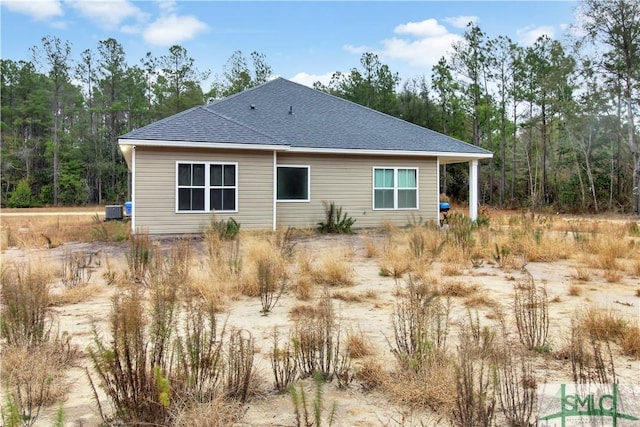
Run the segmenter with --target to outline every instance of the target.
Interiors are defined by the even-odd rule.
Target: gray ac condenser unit
[[[122,220],[123,218],[123,209],[122,205],[107,205],[105,208],[105,221],[116,220]]]

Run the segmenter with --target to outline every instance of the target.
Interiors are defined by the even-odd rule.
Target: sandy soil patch
[[[89,282],[96,288],[90,299],[81,303],[57,306],[52,309],[61,331],[70,335],[73,343],[83,355],[76,366],[68,371],[69,391],[64,406],[66,425],[97,426],[101,421],[95,400],[86,376],[86,369],[92,370],[85,350],[91,343],[93,326],[106,332],[112,297],[120,290],[117,286],[106,284],[104,273],[108,270],[122,271],[126,270],[126,243],[115,245],[88,243],[68,243],[52,249],[8,249],[2,253],[2,263],[37,261],[53,265],[59,264],[66,252],[94,252],[98,261]],[[392,316],[398,288],[404,286],[407,275],[398,279],[380,276],[379,258],[368,258],[366,246],[373,240],[382,244],[385,238],[383,234],[362,233],[351,236],[317,236],[296,238],[295,251],[305,250],[314,258],[323,252],[341,250],[348,253],[353,287],[330,288],[330,293],[345,292],[360,296],[359,301],[351,302],[333,299],[343,333],[358,331],[374,345],[376,360],[393,372],[395,361],[390,344],[393,340]],[[613,310],[629,321],[637,323],[640,317],[639,278],[625,273],[617,283],[608,283],[600,272],[594,272],[588,282],[578,283],[574,277],[576,260],[569,259],[553,262],[529,262],[526,268],[537,284],[546,286],[550,302],[550,343],[555,350],[563,345],[571,320],[577,309],[592,305]],[[269,359],[274,326],[284,333],[292,326],[290,311],[296,305],[314,303],[297,300],[292,290],[288,287],[270,314],[262,316],[260,298],[243,297],[228,303],[227,308],[218,318],[226,320],[228,326],[250,331],[256,342],[256,370],[262,379],[264,392],[247,404],[240,426],[290,426],[296,424],[290,397],[271,391],[272,375]],[[348,388],[340,389],[332,383],[324,385],[326,403],[336,403],[336,426],[418,425],[435,425],[436,417],[425,410],[406,408],[381,391],[364,391],[356,379]],[[443,262],[434,262],[430,273],[444,281],[458,281],[468,286],[477,286],[486,303],[472,308],[479,311],[481,323],[491,325],[496,309],[508,312],[511,306],[514,284],[526,276],[522,270],[505,270],[487,261],[476,268],[466,264],[457,266],[460,274],[455,276],[442,276]],[[536,356],[536,379],[540,382],[570,381],[571,371],[567,361],[543,354]],[[637,383],[640,376],[640,362],[615,352],[616,375],[621,383]],[[468,315],[464,297],[453,297],[453,328]],[[52,424],[56,408],[47,408],[40,416],[36,425],[44,426]],[[196,253],[204,254],[201,240],[192,240]],[[568,290],[571,285],[580,287],[580,295],[570,296]],[[100,391],[103,409],[110,406]],[[157,243],[166,249],[171,242],[163,241]],[[356,359],[353,364],[356,370],[360,362]],[[58,282],[54,291],[61,286]]]

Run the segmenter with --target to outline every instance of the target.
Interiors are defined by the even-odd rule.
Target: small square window
[[[309,201],[309,182],[310,168],[307,166],[277,166],[277,201]]]

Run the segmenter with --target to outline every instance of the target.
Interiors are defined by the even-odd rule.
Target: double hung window
[[[373,170],[373,209],[418,209],[418,186],[417,182],[418,172],[418,168],[398,168],[392,167],[386,168],[376,166]]]
[[[179,212],[199,211],[204,212],[216,211],[223,212],[237,212],[237,163],[223,163],[207,162],[199,163],[177,162],[177,196],[176,205]]]

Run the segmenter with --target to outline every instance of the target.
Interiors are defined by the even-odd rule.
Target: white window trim
[[[276,164],[276,173],[274,178],[275,184],[275,192],[276,202],[281,203],[307,203],[311,201],[311,178],[310,165],[304,165],[282,164]],[[277,199],[277,172],[278,168],[307,168],[307,199]]]
[[[198,214],[215,212],[216,213],[237,213],[239,207],[238,203],[239,183],[238,179],[239,171],[238,162],[232,162],[210,161],[192,160],[177,160],[175,167],[175,213],[180,214]],[[205,168],[205,178],[204,193],[204,210],[179,210],[179,188],[178,181],[179,165],[181,164],[204,164]],[[224,187],[212,186],[210,184],[210,165],[235,165],[235,186],[226,188],[235,188],[235,210],[225,210],[215,211],[210,209],[210,189],[222,188]],[[185,186],[185,188],[199,188],[201,187]]]
[[[420,205],[419,200],[419,167],[399,166],[373,166],[372,171],[372,210],[377,211],[412,211],[419,210]],[[390,169],[394,171],[393,195],[394,203],[394,208],[375,208],[375,190],[377,189],[375,186],[375,171],[379,169]],[[416,193],[416,208],[398,208],[398,170],[415,170],[416,174],[416,185],[415,189]]]

